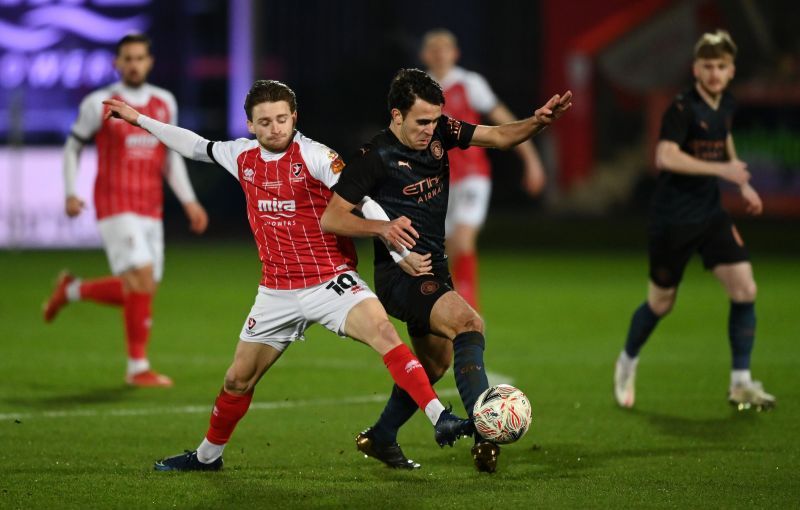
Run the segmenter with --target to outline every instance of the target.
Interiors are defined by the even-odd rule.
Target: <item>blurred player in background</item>
[[[481,317],[453,288],[445,254],[445,221],[449,191],[449,172],[448,151],[475,146],[509,149],[539,133],[571,107],[572,94],[556,95],[527,119],[495,126],[474,125],[442,114],[445,101],[441,86],[420,69],[402,69],[392,79],[388,96],[390,125],[361,148],[361,153],[345,169],[322,220],[325,231],[351,236],[369,235],[369,224],[350,212],[368,195],[383,208],[390,218],[408,217],[419,234],[412,252],[429,258],[431,269],[427,275],[410,273],[400,265],[381,241],[375,241],[375,282],[377,294],[390,314],[406,322],[415,350],[433,384],[442,377],[452,362],[459,394],[470,417],[477,397],[489,386],[483,357],[485,348],[484,327]],[[414,401],[396,385],[378,422],[357,436],[357,449],[395,468],[414,468],[420,466],[405,457],[396,441],[398,430],[416,411]],[[499,446],[477,436],[472,451],[476,466],[481,471],[495,471]]]
[[[401,340],[378,299],[356,272],[356,252],[351,240],[321,231],[320,219],[331,195],[330,187],[337,182],[344,163],[337,153],[296,131],[297,105],[294,92],[282,82],[261,79],[253,85],[245,101],[248,129],[256,138],[222,142],[211,142],[190,131],[155,120],[114,99],[106,101],[113,113],[135,126],[141,126],[168,146],[186,157],[220,165],[238,180],[245,194],[248,216],[262,263],[262,277],[254,305],[241,331],[233,362],[225,376],[224,385],[215,402],[207,434],[197,449],[156,462],[155,469],[160,471],[217,470],[222,467],[222,452],[238,422],[248,410],[256,384],[283,353],[311,324],[318,323],[340,336],[347,336],[367,344],[380,354],[395,383],[406,391],[434,425],[436,442],[441,446],[452,445],[459,436],[472,434],[472,423],[452,415],[439,401],[420,362]],[[415,233],[406,217],[391,221],[368,220],[369,232],[396,245],[401,237],[411,246]]]
[[[649,233],[650,280],[647,300],[634,312],[625,346],[616,363],[614,381],[615,397],[620,406],[633,407],[635,398],[635,377],[640,351],[661,318],[672,310],[686,265],[695,252],[700,254],[705,268],[716,276],[730,298],[728,329],[732,358],[732,367],[728,400],[741,409],[750,407],[769,408],[775,404],[775,397],[765,392],[760,382],[751,380],[750,359],[754,343],[756,320],[754,306],[756,287],[748,252],[741,237],[728,214],[720,206],[719,178],[738,185],[748,213],[758,216],[762,211],[762,200],[750,184],[747,165],[738,159],[731,131],[734,101],[726,89],[734,74],[737,48],[727,32],[705,33],[695,45],[693,71],[696,82],[693,87],[677,97],[664,114],[656,154],[656,166],[661,170],[651,209]]]
[[[447,250],[456,291],[474,308],[479,309],[478,280],[477,238],[485,219],[489,205],[491,188],[491,167],[485,148],[474,146],[462,151],[449,152],[451,189],[446,222]],[[443,88],[445,100],[443,114],[474,124],[479,124],[482,117],[495,125],[512,122],[517,120],[504,104],[499,101],[485,79],[479,74],[456,66],[460,53],[455,35],[446,29],[436,29],[425,34],[420,57],[428,72]],[[532,196],[538,195],[544,187],[546,178],[540,158],[532,141],[526,140],[514,148],[523,163],[524,169],[523,188]]]
[[[131,34],[122,38],[117,45],[115,65],[120,75],[120,81],[91,93],[81,103],[78,117],[64,147],[65,210],[69,217],[81,215],[85,203],[76,193],[75,184],[80,153],[84,145],[94,139],[97,146],[98,168],[94,189],[94,199],[99,228],[113,276],[93,279],[81,279],[62,271],[51,297],[44,307],[44,320],[50,323],[68,302],[90,301],[123,307],[128,358],[126,382],[134,386],[172,386],[170,378],[151,369],[147,354],[152,318],[152,300],[163,273],[164,247],[162,218],[163,206],[163,181],[165,177],[184,208],[192,231],[199,234],[205,231],[208,221],[205,210],[196,200],[183,159],[177,153],[170,151],[153,136],[124,122],[104,120],[104,100],[110,98],[124,99],[154,118],[171,123],[177,120],[176,103],[172,93],[145,82],[153,64],[149,38],[142,34]]]

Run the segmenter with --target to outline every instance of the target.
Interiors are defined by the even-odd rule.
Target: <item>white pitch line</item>
[[[186,405],[186,406],[150,408],[83,409],[45,411],[37,413],[14,412],[0,414],[0,421],[16,419],[16,420],[69,418],[76,417],[114,417],[180,414],[204,414],[210,412],[211,405]],[[339,405],[354,405],[387,401],[389,396],[385,394],[373,394],[375,395],[338,398],[314,399],[287,401],[257,402],[251,403],[249,410],[268,410],[307,407]],[[507,375],[487,371],[487,375],[490,385],[502,383],[512,384],[513,379]],[[444,389],[437,392],[440,397],[453,397],[458,396],[458,392],[454,389]]]

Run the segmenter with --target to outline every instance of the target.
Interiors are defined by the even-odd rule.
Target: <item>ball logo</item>
[[[421,293],[424,295],[431,295],[439,289],[439,283],[435,281],[430,281],[430,280],[422,283],[420,287]]]
[[[430,151],[434,158],[438,160],[442,158],[444,154],[444,150],[440,141],[435,139],[430,146]]]
[[[253,169],[247,168],[243,170],[243,179],[252,183],[254,182],[254,177],[255,173]]]

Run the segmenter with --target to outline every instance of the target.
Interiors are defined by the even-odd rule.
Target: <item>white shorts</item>
[[[450,189],[448,207],[445,225],[446,236],[450,236],[454,232],[456,225],[465,225],[475,227],[483,226],[488,210],[491,191],[491,179],[484,176],[470,176],[451,184]]]
[[[277,290],[259,286],[255,302],[239,336],[242,341],[267,344],[282,352],[287,348],[290,343],[298,339],[304,340],[304,333],[311,324],[318,323],[341,337],[345,336],[344,328],[347,317],[351,309],[365,299],[377,297],[355,271],[348,271],[337,276],[329,281],[308,288],[296,290]]]
[[[133,213],[123,213],[108,217],[98,221],[98,225],[112,274],[118,275],[130,270],[152,265],[154,272],[154,281],[160,281],[163,274],[164,254],[164,248],[163,225],[160,219],[140,215]]]

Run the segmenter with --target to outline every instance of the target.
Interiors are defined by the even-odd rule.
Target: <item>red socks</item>
[[[452,274],[456,291],[474,308],[478,311],[478,276],[477,272],[478,268],[477,254],[474,252],[460,254],[455,256],[452,267]]]
[[[384,355],[383,360],[396,384],[408,393],[420,408],[425,411],[428,404],[433,400],[437,400],[437,396],[430,384],[428,377],[422,365],[410,350],[407,345],[401,344]]]
[[[146,358],[146,347],[148,342],[152,319],[152,313],[151,309],[152,301],[152,294],[131,292],[125,296],[124,303],[124,315],[128,356],[130,359],[137,360]]]
[[[206,437],[208,441],[216,445],[223,445],[228,442],[232,433],[238,422],[246,413],[249,408],[253,396],[253,392],[243,395],[235,395],[227,392],[223,389],[216,399],[214,407],[210,419],[210,425]]]
[[[82,300],[88,300],[111,305],[123,305],[124,301],[122,280],[118,277],[107,277],[81,281],[80,286],[80,296]]]

